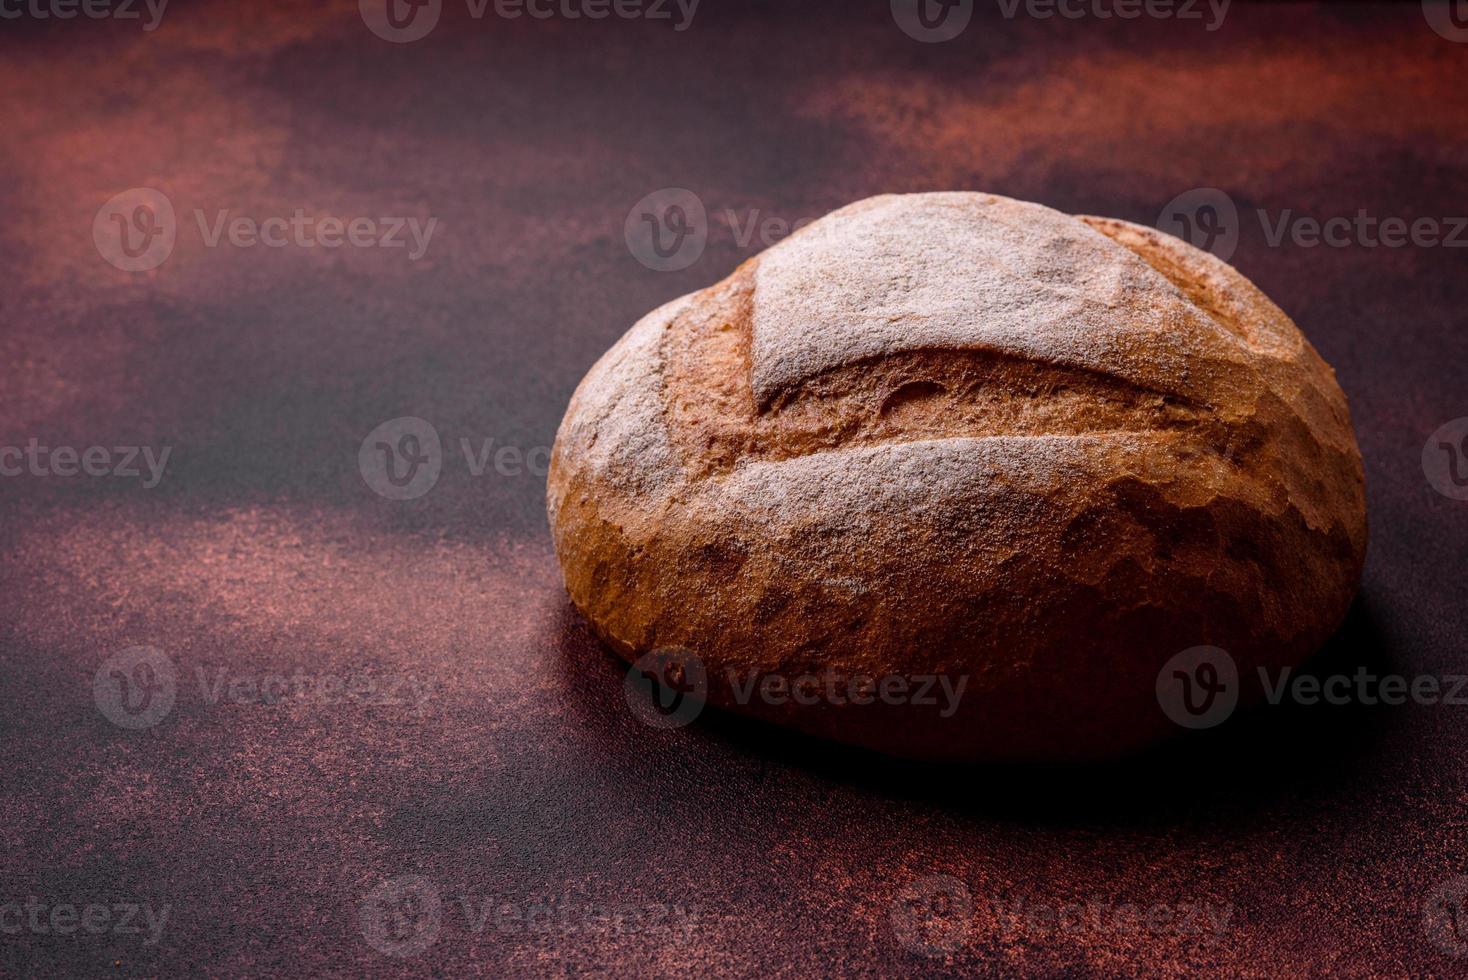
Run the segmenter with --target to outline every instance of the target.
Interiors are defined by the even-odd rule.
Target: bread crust
[[[924,760],[1066,760],[1109,756],[1140,748],[1175,730],[1156,702],[1157,671],[1178,651],[1205,644],[1227,649],[1243,674],[1300,663],[1338,626],[1356,590],[1367,546],[1362,466],[1344,397],[1330,369],[1284,313],[1233,268],[1171,236],[1114,219],[1072,216],[991,194],[921,194],[872,198],[836,212],[741,265],[727,280],[649,313],[594,366],[575,393],[556,438],[547,485],[550,524],[569,596],[600,637],[627,660],[664,646],[691,650],[707,668],[709,702],[825,737]],[[813,674],[875,677],[940,675],[968,678],[955,711],[883,704],[738,702],[731,677]]]

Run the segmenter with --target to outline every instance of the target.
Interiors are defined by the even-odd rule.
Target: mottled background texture
[[[934,769],[882,761],[718,717],[666,732],[643,726],[623,701],[622,668],[569,609],[549,545],[540,475],[469,471],[459,440],[530,450],[549,444],[576,382],[625,329],[653,306],[719,279],[763,246],[741,235],[750,217],[801,220],[878,192],[972,188],[1153,225],[1169,200],[1195,187],[1223,189],[1244,217],[1234,262],[1291,314],[1340,376],[1365,454],[1372,542],[1358,604],[1311,671],[1465,672],[1467,505],[1434,491],[1421,466],[1429,434],[1468,411],[1468,250],[1270,245],[1254,215],[1446,217],[1468,213],[1468,46],[1438,34],[1418,3],[1234,5],[1216,31],[1200,21],[1037,18],[981,0],[961,37],[924,45],[900,30],[886,0],[701,4],[686,31],[663,19],[475,18],[452,0],[427,38],[400,45],[373,36],[355,4],[174,2],[151,32],[137,19],[0,19],[0,446],[170,447],[164,479],[23,474],[0,478],[0,903],[40,904],[40,928],[0,915],[0,973],[11,975],[341,974],[882,975],[1463,975],[1468,962],[1423,916],[1435,889],[1468,870],[1468,705],[1265,708],[1127,763],[1080,770]],[[265,217],[437,217],[425,255],[380,248],[208,247],[193,214]],[[376,425],[409,414],[433,423],[447,451],[436,487],[410,501],[385,500],[363,481],[357,449]],[[660,273],[639,262],[623,236],[634,203],[665,186],[691,189],[708,208],[708,248],[685,270]],[[177,209],[177,245],[152,272],[114,269],[94,245],[93,216],[116,193],[154,187]],[[177,669],[175,705],[150,728],[124,729],[100,711],[93,680],[110,656],[135,645],[158,648]],[[1090,903],[1230,909],[1219,932],[1138,931],[995,914],[993,901],[1012,909]],[[427,700],[296,696],[262,705],[210,685],[300,671],[312,677],[410,679]],[[484,904],[620,910],[623,925],[508,931],[476,918]],[[56,905],[169,907],[160,935],[50,928]],[[904,919],[903,890],[935,874],[962,881],[976,907],[962,923]],[[385,909],[410,875],[422,876],[442,905]],[[628,907],[669,906],[676,933],[634,930]],[[926,956],[914,933],[955,947]]]

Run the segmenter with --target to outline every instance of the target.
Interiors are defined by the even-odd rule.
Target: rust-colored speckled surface
[[[1219,28],[1173,18],[1037,17],[982,0],[956,40],[917,43],[885,2],[701,3],[686,30],[671,19],[504,18],[448,1],[433,32],[409,44],[374,37],[356,4],[178,3],[149,31],[141,18],[0,19],[0,448],[28,446],[169,450],[160,479],[18,471],[0,478],[0,971],[8,975],[554,975],[586,969],[613,975],[1461,975],[1468,971],[1468,906],[1468,703],[1267,707],[1132,763],[1089,770],[953,770],[889,763],[715,717],[669,731],[645,727],[624,702],[621,668],[568,609],[547,539],[542,478],[512,460],[474,475],[459,440],[539,459],[581,374],[639,315],[721,277],[762,244],[743,235],[750,218],[797,221],[883,190],[978,189],[1153,224],[1173,197],[1200,186],[1223,189],[1243,217],[1235,263],[1289,312],[1339,373],[1366,458],[1372,542],[1359,602],[1313,673],[1465,673],[1467,504],[1433,488],[1422,455],[1436,429],[1468,414],[1468,252],[1450,246],[1272,245],[1254,214],[1448,219],[1468,213],[1468,46],[1443,35],[1420,4],[1232,6]],[[438,220],[426,248],[210,246],[196,218],[292,216]],[[667,186],[693,191],[708,211],[708,246],[686,269],[658,272],[636,258],[623,226],[637,201]],[[437,484],[409,501],[375,493],[357,455],[369,431],[403,415],[431,422],[444,446]],[[103,260],[109,198],[139,186],[158,189],[175,208],[177,241],[160,267],[130,273]],[[118,654],[153,647],[151,676]]]

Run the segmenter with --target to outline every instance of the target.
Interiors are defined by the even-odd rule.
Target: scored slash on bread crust
[[[919,758],[1074,759],[1143,746],[1167,729],[1153,691],[1158,668],[1179,649],[1206,644],[1228,648],[1242,668],[1298,663],[1335,628],[1354,592],[1366,546],[1362,469],[1346,406],[1332,373],[1281,310],[1228,265],[1165,234],[1112,219],[1070,217],[1041,206],[975,193],[876,197],[837,211],[742,265],[725,281],[646,316],[593,368],[576,393],[556,440],[547,492],[552,529],[570,597],[604,639],[629,659],[663,645],[689,648],[709,667],[711,701],[825,736]],[[959,711],[946,719],[891,707],[735,705],[721,681],[728,670],[789,675],[820,669],[878,676],[946,672],[971,678]]]

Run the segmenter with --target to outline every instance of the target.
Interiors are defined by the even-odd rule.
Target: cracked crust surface
[[[576,392],[555,443],[548,488],[552,530],[570,597],[601,636],[629,660],[656,647],[685,646],[708,666],[711,701],[817,734],[900,754],[931,758],[1046,759],[1104,755],[1139,747],[1168,730],[1154,691],[1158,668],[1177,651],[1202,644],[1227,648],[1245,673],[1306,658],[1338,623],[1354,593],[1366,547],[1362,469],[1344,398],[1331,372],[1283,312],[1231,267],[1165,234],[1112,219],[1067,216],[1047,208],[980,193],[873,197],[832,214],[747,262],[725,281],[646,316],[593,368]],[[950,673],[970,678],[958,711],[946,718],[908,706],[735,704],[723,681],[729,672],[790,675],[825,670],[881,676]]]

